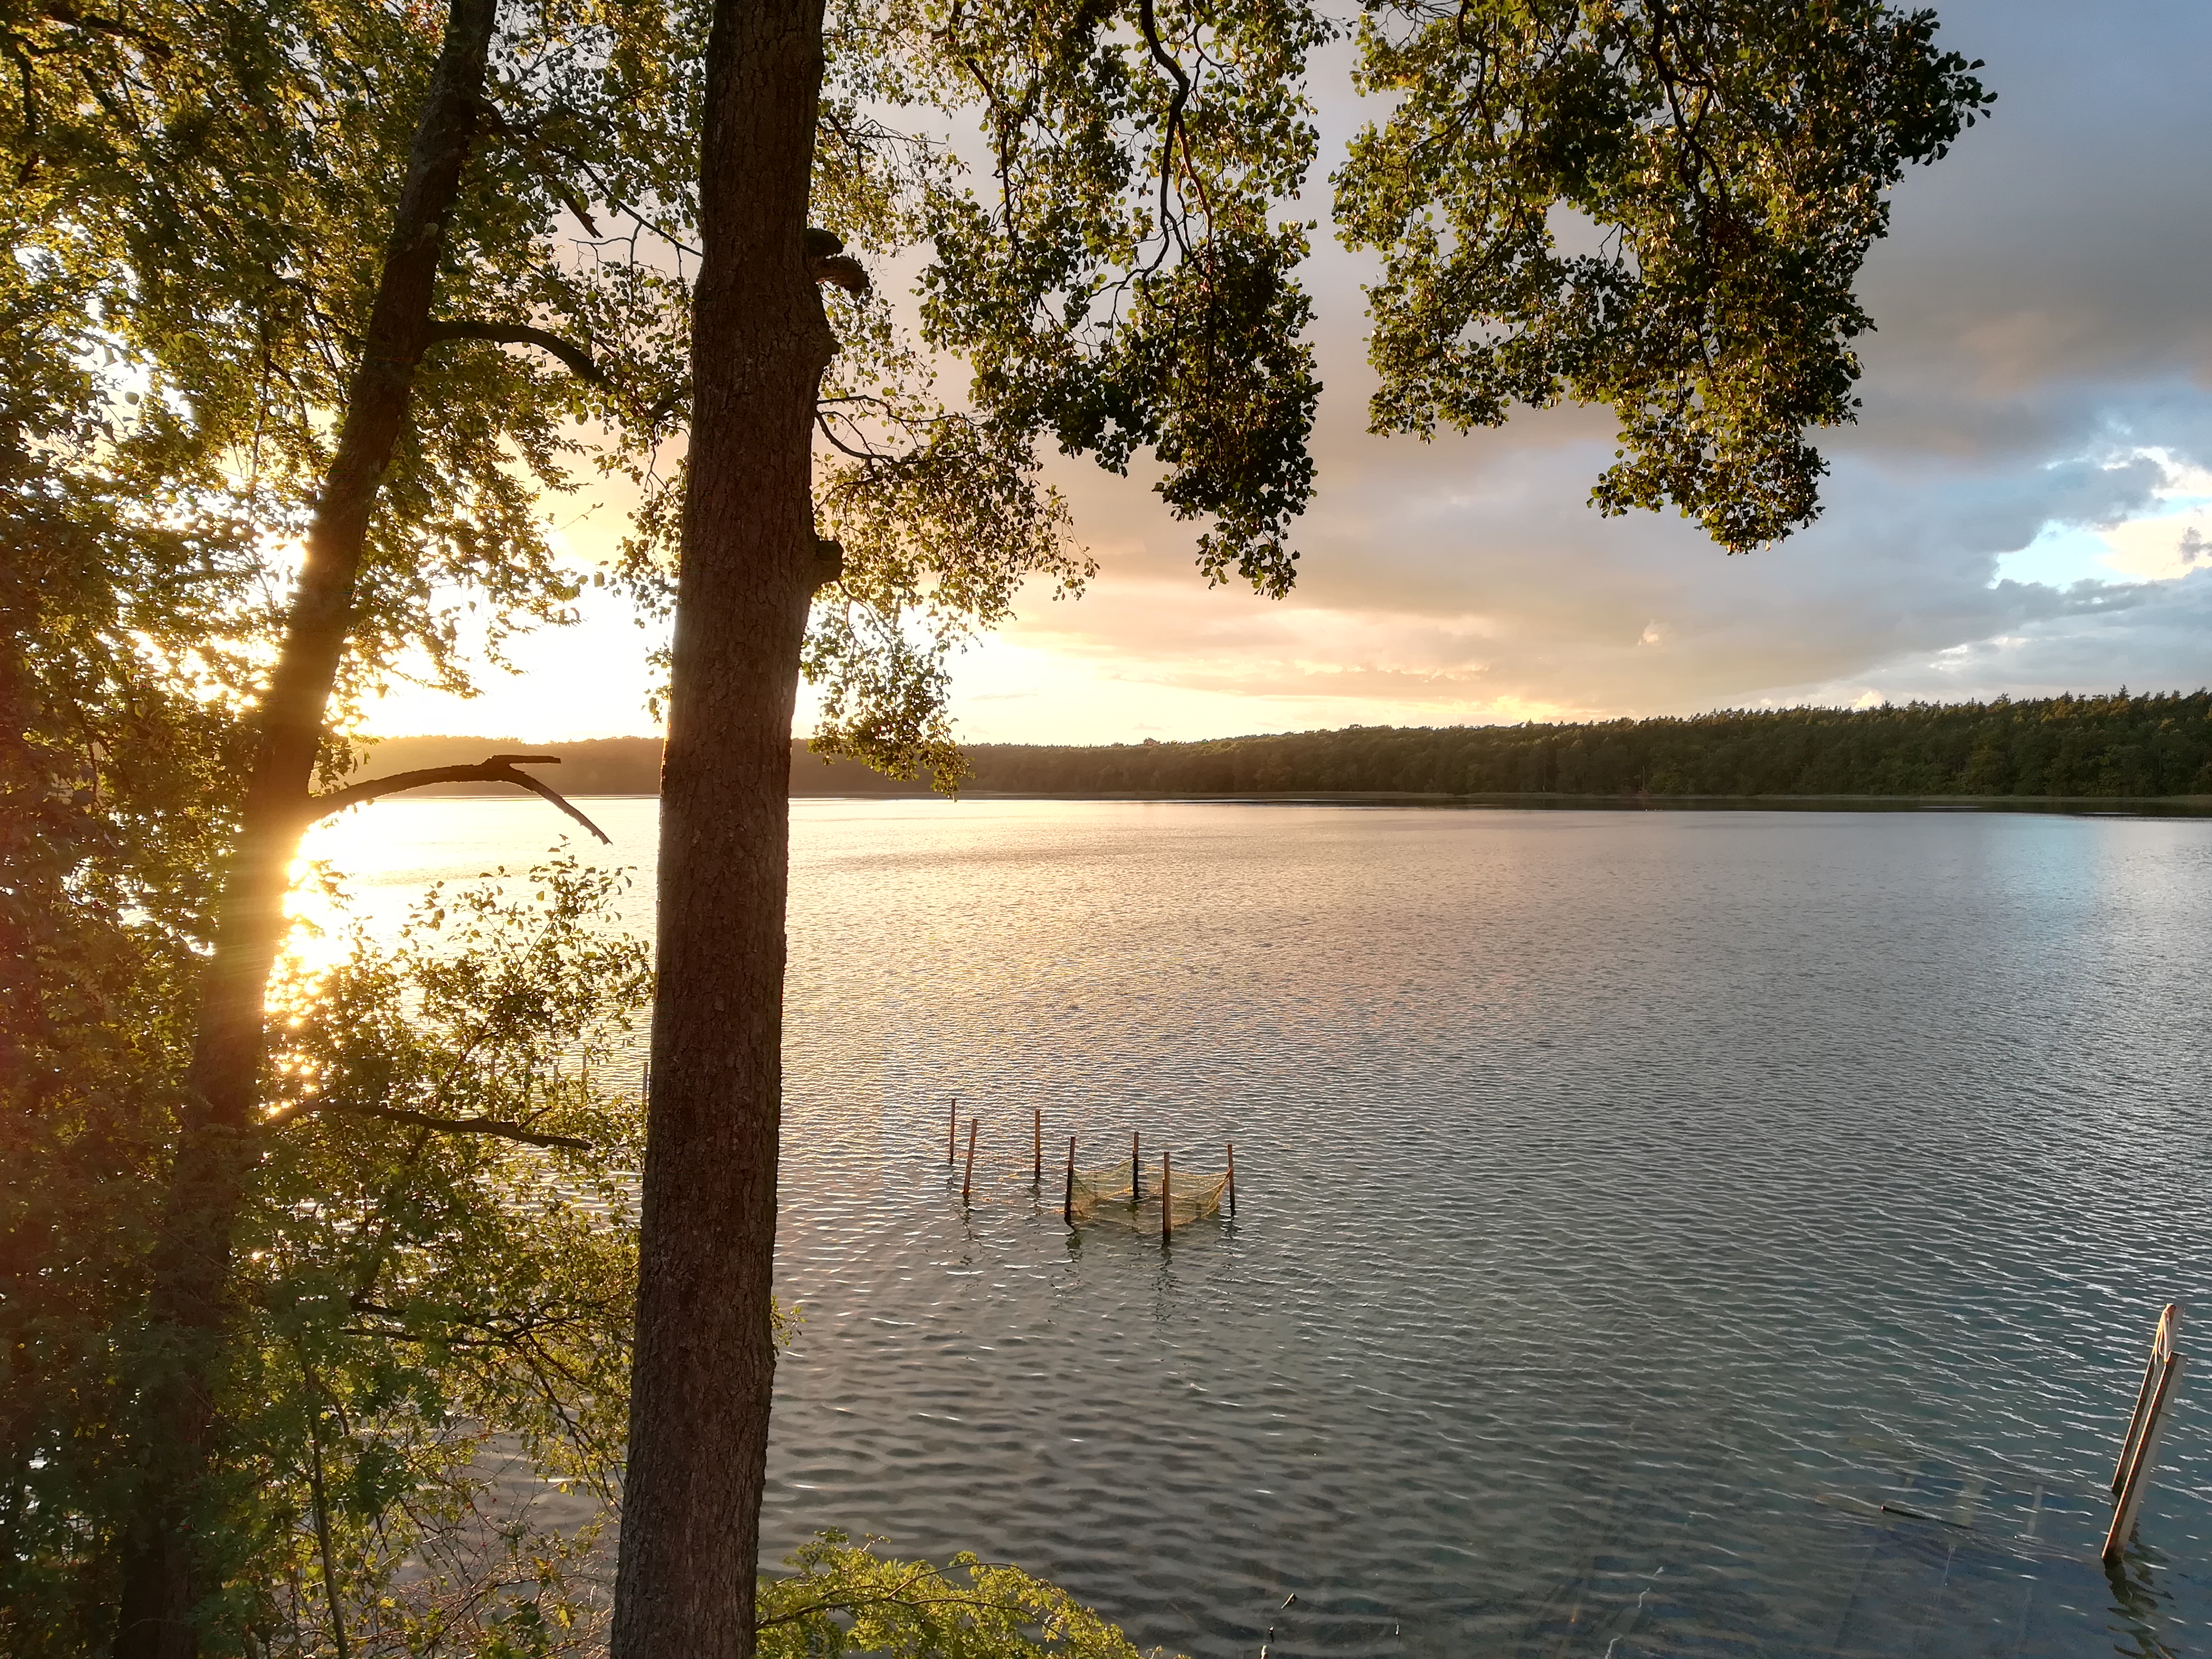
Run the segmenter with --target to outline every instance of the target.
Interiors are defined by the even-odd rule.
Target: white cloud
[[[2212,567],[2212,544],[2208,544],[2208,532],[2212,532],[2212,502],[2191,505],[2176,513],[2130,521],[2103,532],[2101,538],[2111,550],[2105,562],[2116,572],[2142,580],[2176,580],[2197,568]]]

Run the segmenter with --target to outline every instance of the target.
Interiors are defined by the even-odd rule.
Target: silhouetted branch
[[[521,1124],[486,1117],[448,1118],[396,1108],[347,1105],[335,1109],[353,1115],[377,1118],[443,1132],[492,1135],[542,1147],[557,1147],[584,1151],[592,1150],[591,1142],[579,1138],[539,1132]]]
[[[514,769],[518,764],[559,764],[559,757],[499,753],[479,763],[422,769],[371,781],[307,798],[310,820],[319,820],[348,808],[391,794],[441,783],[474,781],[501,782],[526,789],[545,799],[594,835],[604,844],[611,844],[611,838],[593,822],[556,792],[533,777]]]
[[[612,382],[586,349],[555,334],[529,325],[466,319],[434,320],[427,330],[430,341],[465,339],[536,346],[558,359],[580,379],[612,390]]]
[[[592,1151],[592,1142],[578,1138],[540,1132],[523,1124],[487,1117],[451,1118],[397,1108],[334,1103],[308,1099],[266,1115],[258,1127],[267,1130],[283,1127],[311,1113],[327,1111],[375,1118],[441,1132],[492,1135],[542,1147],[556,1147],[582,1151]]]

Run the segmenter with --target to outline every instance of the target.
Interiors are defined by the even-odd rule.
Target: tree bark
[[[191,1659],[198,1648],[194,1607],[206,1591],[195,1547],[198,1504],[212,1447],[234,1237],[255,1158],[267,984],[285,933],[283,905],[337,671],[354,620],[356,583],[374,503],[406,416],[415,372],[425,346],[443,234],[477,129],[496,0],[452,0],[442,48],[426,93],[369,321],[336,447],[311,527],[279,656],[258,710],[259,743],[217,912],[215,948],[206,972],[174,1158],[153,1256],[136,1457],[139,1486],[124,1549],[116,1659]]]
[[[811,425],[820,378],[835,347],[802,248],[823,58],[823,0],[717,0],[708,49],[702,163],[702,263],[692,325],[695,397],[661,806],[656,1003],[642,1208],[637,1334],[613,1642],[615,1659],[727,1659],[753,1654],[759,1519],[775,1357],[770,1318],[779,1130],[791,726],[807,607],[820,573],[811,505]]]

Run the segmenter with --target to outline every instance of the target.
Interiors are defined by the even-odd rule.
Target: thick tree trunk
[[[216,946],[206,973],[176,1152],[154,1255],[137,1452],[139,1488],[124,1553],[116,1659],[190,1659],[198,1649],[192,1609],[209,1588],[197,1568],[208,1540],[195,1539],[196,1507],[210,1454],[234,1236],[256,1152],[266,988],[284,933],[283,907],[330,696],[354,617],[356,589],[371,511],[406,416],[414,375],[425,345],[444,230],[476,131],[496,0],[453,0],[441,56],[426,94],[357,372],[314,519],[278,659],[259,710],[259,744],[217,914]]]
[[[818,573],[811,496],[814,400],[834,344],[801,252],[823,57],[821,0],[718,0],[708,46],[702,168],[703,258],[694,314],[695,406],[661,803],[658,957],[635,1356],[614,1633],[616,1659],[725,1659],[752,1654],[759,1517],[774,1364],[770,1314],[779,1127],[790,735],[805,617]]]

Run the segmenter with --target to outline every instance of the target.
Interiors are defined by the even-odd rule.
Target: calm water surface
[[[2185,1386],[2141,1525],[2144,1557],[2124,1595],[2081,1565],[2157,1307],[2172,1298],[2212,1322],[2212,1218],[2203,1106],[2212,1066],[2212,823],[2001,815],[1453,811],[1196,804],[796,802],[781,1283],[805,1323],[781,1369],[766,1522],[771,1556],[830,1525],[921,1555],[969,1548],[1055,1577],[1152,1644],[1201,1656],[1323,1655],[2212,1654],[2212,1393]],[[1196,1172],[1236,1142],[1242,1213],[1159,1242],[1110,1226],[1071,1234],[1029,1182],[1031,1109],[1059,1156],[1075,1133],[1089,1164],[1126,1155],[1132,1128]],[[383,804],[324,837],[380,924],[427,880],[530,860],[562,826],[534,801]],[[633,919],[648,927],[653,802],[587,802],[644,877]],[[944,1157],[946,1102],[981,1121],[977,1202],[964,1213]]]

